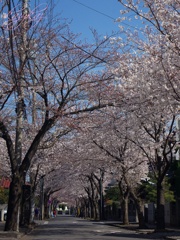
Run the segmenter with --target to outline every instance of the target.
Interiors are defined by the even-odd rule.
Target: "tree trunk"
[[[164,188],[164,182],[160,182],[160,180],[157,184],[157,216],[156,221],[157,219],[156,230],[159,231],[164,230],[165,228],[165,205]]]
[[[92,200],[89,196],[90,209],[90,218],[93,219],[94,217],[94,210],[92,209],[94,209]]]
[[[92,219],[96,219],[96,208],[94,200],[92,200]]]
[[[22,187],[22,193],[21,204],[20,202],[21,206],[20,221],[20,226],[29,226],[30,222],[31,212],[31,186],[29,185],[25,185],[25,183]]]
[[[99,220],[100,218],[99,209],[99,205],[98,200],[95,200],[95,205],[94,203],[95,209],[95,220]]]
[[[128,196],[126,196],[123,201],[122,203],[123,215],[123,223],[124,225],[128,225],[129,223],[128,208],[128,203],[129,199]]]
[[[17,172],[13,177],[10,185],[9,194],[8,208],[7,215],[7,219],[5,225],[5,231],[19,231],[19,218],[20,208],[20,204],[22,193],[23,180],[23,176],[20,176]]]
[[[144,203],[141,199],[137,197],[135,193],[131,190],[132,199],[133,199],[135,204],[138,216],[139,226],[140,229],[146,229],[147,227],[145,222],[144,213]]]
[[[29,223],[32,223],[34,221],[35,209],[34,196],[34,192],[31,191],[30,204],[30,216]]]
[[[141,200],[137,200],[135,206],[136,204],[137,215],[138,213],[139,228],[142,229],[146,229],[147,227],[145,222],[144,213],[144,205],[142,201]]]
[[[128,204],[129,200],[129,190],[128,186],[125,190],[122,182],[123,181],[119,181],[118,186],[119,186],[120,194],[120,199],[122,199],[121,201],[123,202],[121,203],[123,216],[122,215],[123,220],[123,224],[126,225],[130,224],[129,223],[129,208]]]
[[[44,196],[44,218],[47,219],[49,218],[49,208],[48,203],[49,197],[47,193],[45,191]]]

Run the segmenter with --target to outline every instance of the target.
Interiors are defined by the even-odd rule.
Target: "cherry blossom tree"
[[[126,121],[125,117],[116,116],[115,111],[114,112],[114,119],[110,117],[104,125],[102,129],[97,132],[94,136],[94,142],[106,155],[110,156],[111,160],[109,160],[114,169],[116,169],[114,172],[114,176],[118,181],[122,199],[122,207],[124,210],[124,217],[123,215],[124,224],[128,224],[128,201],[130,196],[135,203],[138,214],[139,222],[139,227],[144,229],[145,225],[143,215],[144,205],[141,199],[138,195],[138,191],[137,190],[141,180],[143,178],[147,175],[148,170],[147,165],[147,161],[134,144],[135,143],[130,142],[128,138],[123,136],[126,134]],[[117,118],[116,120],[115,115]]]
[[[179,33],[179,1],[162,1],[153,1],[143,0],[142,2],[138,1],[126,0],[118,0],[123,5],[125,9],[121,12],[124,16],[125,19],[130,21],[130,26],[132,21],[132,15],[136,23],[134,28],[128,29],[127,34],[128,41],[130,42],[132,49],[138,55],[145,54],[149,56],[151,61],[153,60],[153,65],[157,64],[160,66],[159,73],[160,78],[159,80],[159,84],[161,88],[161,91],[168,95],[171,101],[179,101],[179,87],[178,89],[179,81],[179,48],[180,50],[179,41],[180,36]],[[124,33],[126,31],[124,28]]]
[[[128,198],[131,193],[131,197],[137,204],[137,208],[139,213],[140,225],[144,227],[143,216],[143,210],[144,206],[137,191],[141,178],[147,176],[147,161],[135,144],[128,140],[128,138],[124,139],[124,135],[126,131],[126,120],[123,113],[119,112],[120,108],[115,107],[112,109],[105,109],[99,113],[94,112],[83,122],[81,122],[81,127],[79,132],[78,149],[80,154],[78,158],[81,159],[81,163],[83,172],[83,182],[86,183],[85,188],[88,195],[89,193],[89,198],[93,198],[91,195],[95,196],[94,189],[96,189],[98,195],[98,182],[99,176],[95,175],[100,171],[97,169],[103,169],[106,178],[109,177],[109,183],[112,178],[111,172],[114,172],[114,175],[118,181],[124,199],[122,203],[126,209],[124,217],[124,222],[128,223],[127,207],[128,203]],[[82,159],[86,159],[85,167]],[[89,171],[85,171],[87,165]],[[122,138],[120,133],[118,132],[122,132]]]
[[[175,141],[175,120],[178,113],[178,107],[174,100],[172,103],[172,98],[164,92],[159,83],[163,77],[162,72],[160,72],[161,66],[157,64],[155,67],[153,60],[147,56],[134,56],[130,53],[126,63],[123,61],[123,68],[119,68],[119,74],[122,84],[119,91],[125,91],[130,94],[126,99],[127,115],[129,120],[129,126],[127,126],[128,132],[128,139],[138,146],[144,153],[153,169],[157,182],[157,210],[158,208],[157,217],[157,229],[159,230],[165,228],[164,217],[164,188],[163,186],[164,178],[170,167],[173,160],[173,152],[177,141]],[[123,138],[127,138],[126,133]],[[150,62],[151,64],[151,70],[150,67]]]
[[[61,132],[74,127],[74,120],[78,118],[78,114],[85,112],[89,112],[113,103],[107,98],[108,94],[103,95],[107,97],[97,102],[99,98],[96,90],[101,84],[103,87],[103,91],[111,92],[111,87],[109,84],[113,76],[107,69],[106,65],[111,63],[115,52],[113,48],[109,48],[109,38],[100,40],[96,33],[93,44],[83,43],[77,40],[76,36],[69,31],[67,24],[56,21],[49,23],[44,17],[47,11],[47,6],[41,9],[41,5],[32,10],[33,6],[29,6],[27,1],[20,1],[19,5],[12,1],[5,2],[7,6],[2,6],[1,31],[0,36],[1,40],[0,53],[0,79],[1,99],[0,112],[1,110],[0,125],[1,137],[6,143],[11,169],[11,180],[7,219],[5,227],[5,231],[18,231],[18,225],[19,207],[24,181],[24,173],[28,171],[43,138],[48,140],[48,133],[57,138]]]
[[[117,74],[117,78],[121,84],[118,87],[120,93],[124,91],[124,115],[128,118],[126,119],[127,125],[127,133],[124,131],[120,131],[121,136],[131,141],[139,147],[144,155],[148,160],[150,165],[153,169],[154,174],[157,181],[157,229],[159,230],[165,228],[164,215],[164,206],[165,202],[164,197],[164,179],[173,161],[173,153],[177,142],[175,139],[175,120],[179,112],[177,102],[170,94],[165,93],[164,88],[161,83],[161,80],[165,78],[161,70],[162,65],[157,62],[154,63],[154,57],[152,58],[148,55],[135,55],[131,53],[127,53],[124,58],[120,59],[120,67],[115,70]]]
[[[129,126],[129,139],[134,139],[133,142],[139,146],[146,156],[152,168],[157,181],[157,230],[164,229],[165,225],[164,218],[164,195],[163,186],[164,178],[173,160],[173,152],[177,143],[175,140],[175,120],[179,113],[179,46],[179,32],[176,30],[179,29],[179,3],[176,1],[141,1],[118,0],[125,7],[121,13],[125,15],[125,20],[132,18],[133,14],[139,27],[128,28],[127,32],[122,26],[121,29],[127,37],[119,43],[127,50],[123,58],[121,57],[119,61],[120,65],[117,71],[117,81],[120,92],[126,92],[125,102],[131,122]],[[132,134],[132,126],[136,126],[137,129],[134,128],[134,134]],[[120,21],[124,20],[121,17]]]
[[[68,192],[72,191],[71,194],[73,194],[75,199],[77,199],[78,206],[81,210],[81,215],[95,219],[103,219],[103,190],[102,185],[107,184],[110,180],[108,173],[106,174],[109,164],[107,165],[106,157],[98,147],[94,145],[94,144],[85,130],[85,125],[89,126],[88,119],[82,121],[81,124],[76,133],[74,133],[72,139],[68,138],[66,142],[64,140],[63,156],[64,161],[69,167],[69,172],[71,172],[68,179],[70,183],[68,188]]]

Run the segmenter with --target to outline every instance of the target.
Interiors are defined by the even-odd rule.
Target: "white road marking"
[[[110,233],[114,234],[115,233],[120,233],[122,231],[111,231]]]
[[[102,232],[106,233],[104,232],[109,233],[113,234],[123,232],[119,230],[120,231],[109,231],[106,229],[102,230],[95,230],[95,232],[100,232],[98,233]]]

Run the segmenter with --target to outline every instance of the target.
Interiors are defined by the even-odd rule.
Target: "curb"
[[[166,239],[171,240],[180,240],[180,236],[173,236],[169,237],[164,238]]]

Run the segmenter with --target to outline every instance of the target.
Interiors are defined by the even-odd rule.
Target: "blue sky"
[[[56,12],[60,13],[62,17],[72,20],[71,26],[71,30],[76,33],[82,33],[82,38],[91,39],[91,34],[90,27],[97,30],[99,34],[106,35],[107,33],[109,34],[113,31],[118,31],[118,25],[120,24],[113,21],[118,18],[120,15],[121,6],[118,0],[54,0],[54,4],[56,5]]]

